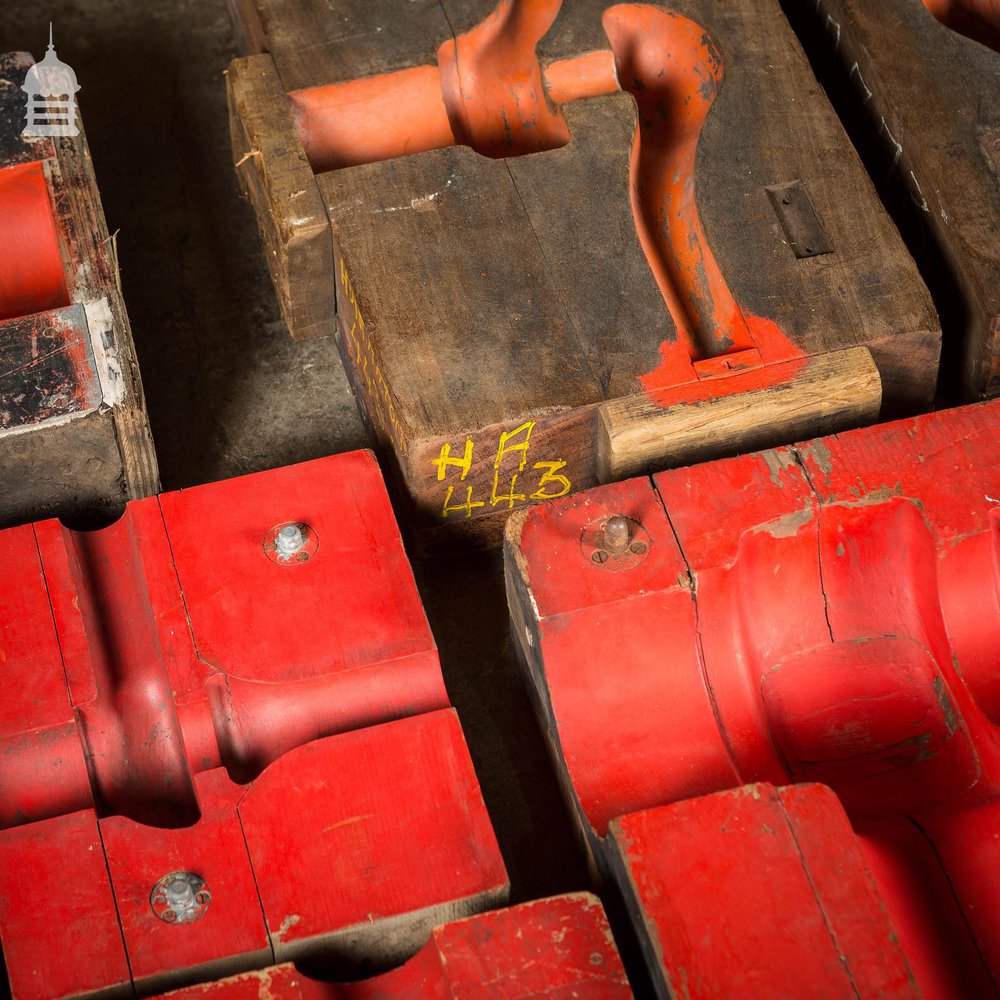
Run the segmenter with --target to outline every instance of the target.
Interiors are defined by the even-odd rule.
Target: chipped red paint
[[[983,995],[1000,982],[1000,902],[991,873],[1000,865],[1000,687],[997,683],[1000,614],[1000,402],[938,413],[750,456],[719,461],[593,490],[539,507],[525,516],[520,545],[538,621],[536,644],[567,773],[586,819],[600,837],[615,816],[753,781],[821,781],[836,790],[860,833],[921,989],[926,996]],[[639,521],[651,537],[647,558],[633,569],[609,575],[582,559],[579,538],[588,523],[618,513]],[[914,822],[924,846],[895,851]]]
[[[144,990],[228,969],[252,968],[312,948],[317,939],[388,919],[442,907],[468,913],[503,898],[507,880],[456,716],[448,706],[436,651],[376,464],[370,453],[359,452],[131,503],[115,525],[91,533],[72,531],[51,520],[0,533],[0,552],[10,585],[0,589],[0,636],[8,693],[0,710],[0,934],[15,997],[43,999],[114,987],[126,969]],[[203,918],[184,928],[159,920],[149,903],[156,880],[175,871],[193,871],[208,882],[212,898]],[[303,523],[318,542],[307,561],[271,559],[263,546],[276,524]],[[21,898],[25,877],[31,882],[30,910]]]
[[[103,395],[93,354],[86,315],[82,305],[73,306],[0,322],[0,430],[39,424],[45,421],[87,412],[101,405]]]
[[[412,959],[399,968],[364,981],[345,983],[323,983],[301,974],[291,965],[278,966],[170,993],[171,1000],[258,1000],[263,996],[293,1000],[392,1000],[396,998],[466,998],[470,1000],[507,1000],[514,997],[591,1000],[623,1000],[632,995],[601,904],[593,895],[581,893],[535,901],[435,927],[426,945]]]

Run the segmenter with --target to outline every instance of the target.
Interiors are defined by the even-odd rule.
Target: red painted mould
[[[431,1000],[512,1000],[519,997],[578,998],[582,1000],[615,1000],[632,996],[602,908],[597,898],[583,893],[531,902],[438,926],[420,952],[403,966],[368,980],[340,984],[320,982],[303,975],[290,963],[170,993],[172,1000],[255,1000],[266,995],[291,1000],[390,1000],[394,998],[425,998]]]
[[[1000,866],[1000,670],[1000,402],[937,414],[606,487],[545,505],[527,514],[519,543],[538,620],[536,644],[563,760],[582,812],[598,837],[616,816],[752,782],[821,781],[834,789],[847,809],[925,996],[989,995],[1000,978],[1000,897],[993,874]],[[647,551],[631,564],[593,562],[580,543],[616,513],[634,519],[649,533]]]
[[[917,998],[920,992],[844,811],[830,790],[817,784],[779,788],[760,783],[627,815],[610,824],[611,850],[649,955],[660,994],[695,998],[794,997],[800,1000],[841,997]]]
[[[472,912],[504,897],[507,880],[456,716],[448,707],[436,651],[376,464],[371,454],[359,452],[132,503],[118,522],[98,532],[73,532],[53,520],[0,533],[7,584],[0,593],[0,644],[9,694],[0,711],[0,931],[14,996],[20,1000],[82,995],[133,983],[142,990],[264,965],[333,940],[363,956],[385,921],[406,921],[410,935],[424,933],[439,915]],[[173,872],[190,872],[205,881],[208,904],[192,923],[157,916],[154,885]],[[275,549],[275,528],[298,524],[305,544],[286,560]],[[404,952],[419,945],[397,928],[394,939]]]

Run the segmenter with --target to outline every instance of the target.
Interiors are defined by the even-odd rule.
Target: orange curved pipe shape
[[[313,170],[328,170],[462,143],[489,157],[521,155],[561,147],[571,140],[560,106],[572,100],[625,90],[635,98],[640,119],[631,159],[631,201],[638,236],[678,334],[661,346],[662,364],[642,380],[649,392],[765,362],[801,357],[774,322],[741,313],[710,249],[697,210],[694,174],[697,146],[705,121],[725,78],[721,58],[701,25],[677,13],[647,4],[624,3],[607,10],[602,21],[613,51],[591,52],[540,67],[535,48],[558,16],[563,0],[500,0],[493,12],[471,31],[440,45],[437,64],[289,94],[301,136]]]

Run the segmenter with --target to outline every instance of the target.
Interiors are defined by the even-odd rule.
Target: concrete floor
[[[250,207],[240,195],[230,160],[224,70],[238,53],[224,0],[53,0],[43,8],[33,0],[8,0],[0,16],[0,51],[23,49],[42,56],[51,18],[58,54],[77,71],[82,88],[79,99],[110,231],[116,232],[122,284],[143,376],[164,490],[171,490],[365,446],[367,441],[332,340],[295,343],[289,338],[274,297]],[[496,553],[421,563],[416,572],[440,648],[448,690],[462,720],[484,794],[510,873],[514,901],[586,887],[586,870],[519,676],[509,636],[500,558]]]

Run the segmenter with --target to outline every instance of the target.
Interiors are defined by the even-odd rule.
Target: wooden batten
[[[854,348],[787,364],[788,377],[768,386],[704,400],[662,405],[639,396],[609,402],[600,407],[599,454],[599,477],[607,483],[656,467],[665,468],[798,440],[877,420],[883,393],[878,371],[867,348]],[[751,371],[744,377],[750,382],[759,374]]]
[[[333,334],[335,325],[335,310],[332,255],[329,224],[314,177],[303,153],[287,98],[270,55],[264,53],[233,61],[226,74],[230,109],[230,127],[234,165],[242,189],[253,206],[282,315],[294,340],[300,340]]]

